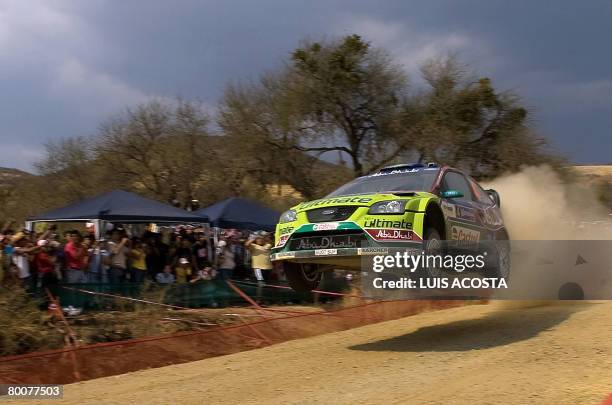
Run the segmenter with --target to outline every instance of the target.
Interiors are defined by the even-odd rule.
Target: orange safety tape
[[[34,358],[50,356],[58,354],[107,347],[130,345],[152,341],[156,341],[177,338],[213,333],[242,328],[247,324],[233,324],[204,330],[175,333],[170,335],[147,337],[120,341],[106,342],[60,349],[36,352],[19,355],[0,357],[0,363],[14,361],[29,358]],[[267,318],[247,323],[250,325],[256,325],[266,323],[272,321],[279,321],[301,317],[327,314],[345,311],[363,307],[385,303],[391,301],[375,301],[349,307],[323,312],[304,312],[285,317]]]

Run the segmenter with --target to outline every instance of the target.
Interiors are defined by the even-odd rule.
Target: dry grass
[[[0,355],[20,354],[43,349],[61,348],[64,343],[62,331],[50,323],[46,312],[39,308],[40,302],[34,299],[19,286],[15,285],[8,287],[0,287]]]

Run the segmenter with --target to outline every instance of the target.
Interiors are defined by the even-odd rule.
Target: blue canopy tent
[[[173,206],[143,197],[136,194],[120,190],[115,190],[74,203],[64,207],[52,210],[28,219],[26,226],[32,230],[34,222],[79,222],[84,221],[97,223],[96,229],[104,229],[102,222],[143,223],[157,222],[174,223],[198,223],[207,222],[206,217],[194,214]]]
[[[251,230],[260,230],[273,231],[281,213],[256,203],[242,198],[232,197],[209,206],[194,212],[193,214],[208,218],[211,226],[219,228],[229,228]]]

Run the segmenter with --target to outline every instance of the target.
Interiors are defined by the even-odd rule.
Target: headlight
[[[394,200],[389,201],[384,201],[376,203],[369,208],[368,214],[397,214],[404,213],[406,201]]]
[[[279,223],[286,223],[295,221],[297,218],[297,214],[295,210],[289,210],[287,211],[286,211],[280,216]]]

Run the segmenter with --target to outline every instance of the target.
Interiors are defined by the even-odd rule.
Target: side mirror
[[[491,200],[499,207],[501,206],[500,198],[499,194],[496,190],[492,189],[487,189],[486,192]]]
[[[440,194],[442,198],[460,198],[464,196],[464,195],[461,191],[457,190],[445,190],[447,191],[442,191]]]

